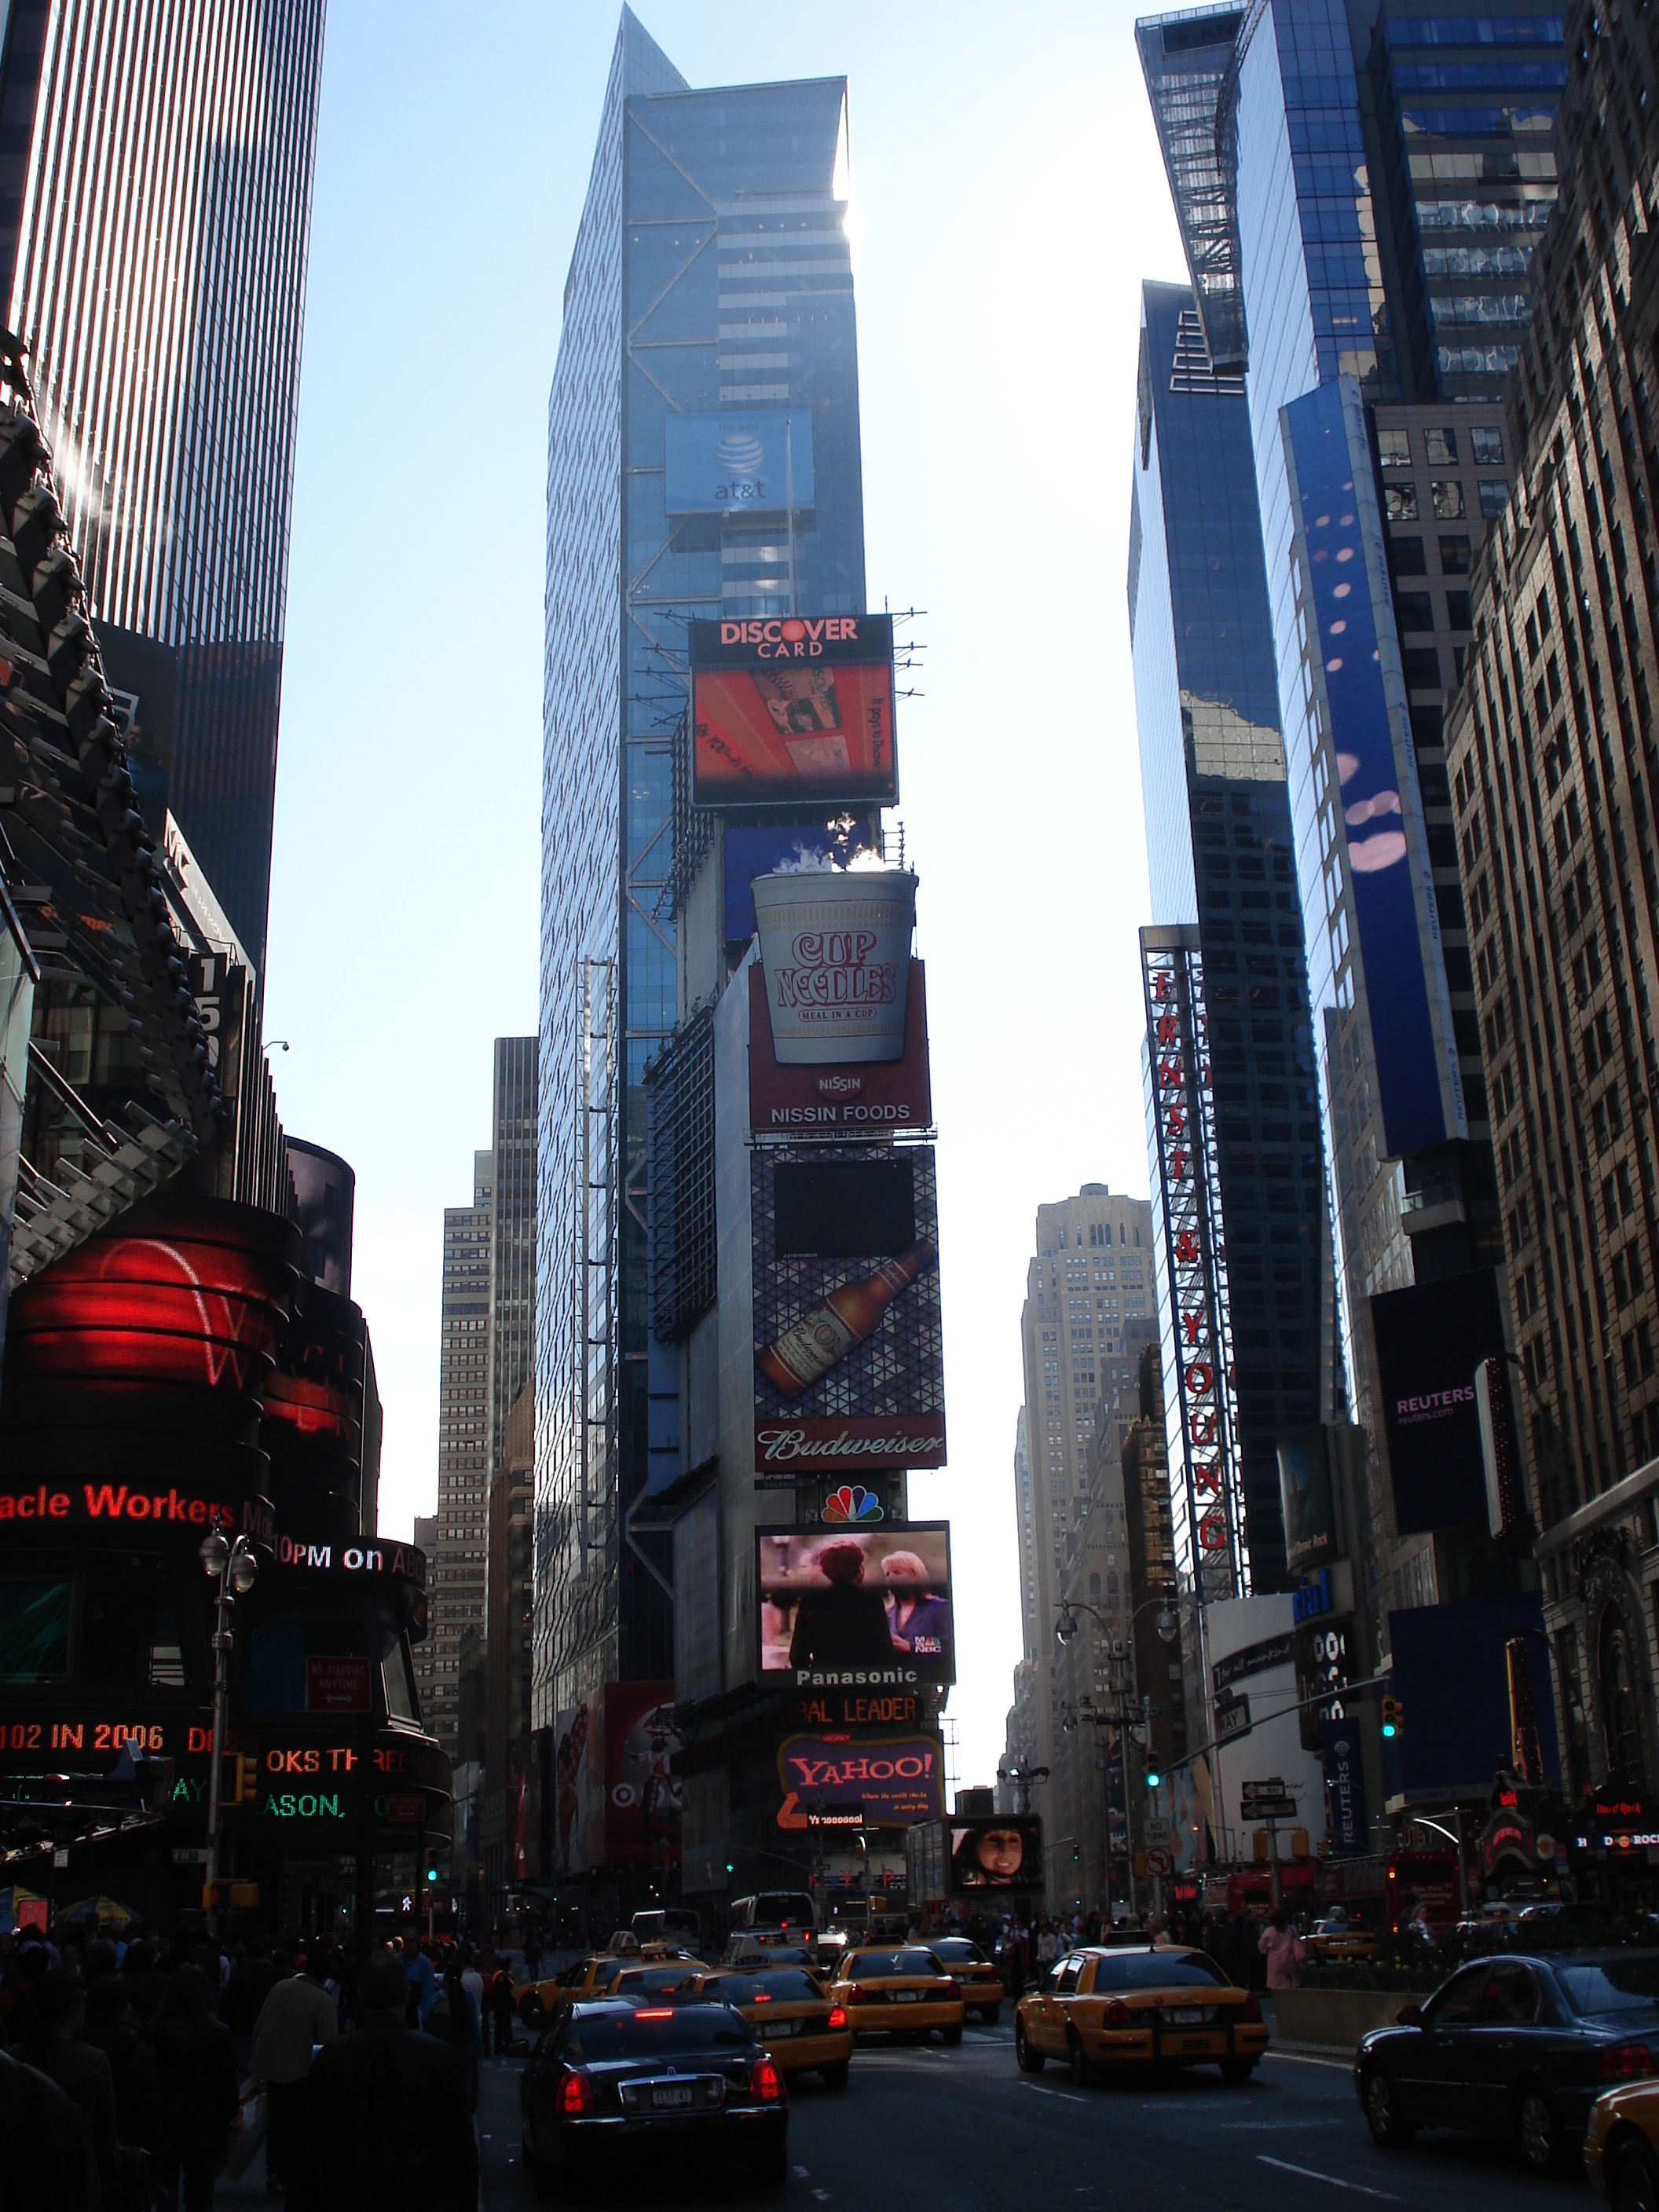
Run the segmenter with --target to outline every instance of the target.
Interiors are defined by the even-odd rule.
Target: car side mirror
[[[1425,2018],[1422,2008],[1415,2003],[1407,2003],[1401,2008],[1396,2016],[1398,2025],[1411,2027],[1422,2027]]]

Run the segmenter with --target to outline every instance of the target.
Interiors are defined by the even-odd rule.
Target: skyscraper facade
[[[463,1639],[470,1630],[476,1636],[485,1625],[492,1428],[490,1337],[495,1163],[490,1152],[474,1154],[472,1204],[445,1209],[439,1391],[439,1478],[434,1549],[428,1569],[429,1633],[421,1657],[430,1683],[422,1686],[424,1718],[452,1757],[474,1758],[474,1747],[458,1750]]]
[[[489,1468],[492,1478],[502,1463],[507,1421],[532,1373],[536,1242],[538,1038],[527,1036],[496,1038],[494,1047],[489,1352]]]
[[[1231,1339],[1232,1450],[1243,1515],[1237,1548],[1246,1588],[1277,1589],[1286,1576],[1276,1440],[1330,1413],[1333,1355],[1322,1287],[1328,1241],[1318,1096],[1269,604],[1243,379],[1214,372],[1190,288],[1148,283],[1142,289],[1141,352],[1130,526],[1129,605],[1153,925],[1189,927],[1202,964],[1222,1245],[1232,1311],[1220,1319]],[[1186,1415],[1176,1365],[1192,1334],[1164,1293],[1166,1397],[1178,1422]],[[1185,1438],[1171,1437],[1171,1466],[1182,1463]]]
[[[694,92],[624,9],[605,100],[593,168],[565,289],[563,327],[550,404],[543,803],[537,1334],[537,1725],[610,1679],[665,1679],[674,1672],[668,1542],[629,1522],[647,1479],[648,1418],[643,1072],[682,1014],[674,890],[704,850],[676,771],[676,748],[686,706],[685,623],[694,617],[864,609],[862,507],[852,273],[845,232],[846,86],[841,79]],[[811,414],[815,503],[785,524],[730,511],[671,512],[664,475],[672,419],[758,407]]]
[[[1022,1609],[1029,1690],[1019,1722],[1030,1762],[1049,1769],[1051,1796],[1067,1808],[1060,1827],[1051,1814],[1045,1838],[1051,1897],[1070,1896],[1075,1786],[1070,1777],[1074,1758],[1064,1732],[1066,1680],[1054,1632],[1063,1596],[1068,1549],[1089,1511],[1091,1466],[1098,1413],[1133,1376],[1142,1328],[1154,1311],[1151,1208],[1147,1201],[1113,1195],[1104,1184],[1085,1184],[1075,1197],[1039,1206],[1021,1327],[1024,1385],[1024,1456],[1015,1469],[1021,1528]],[[1128,1609],[1126,1589],[1101,1601],[1102,1620],[1085,1623],[1089,1649],[1127,1632]]]
[[[1352,15],[1329,0],[1268,0],[1267,6],[1144,21],[1136,30],[1213,369],[1245,379],[1335,1234],[1337,1325],[1349,1410],[1376,1445],[1382,1412],[1364,1302],[1437,1278],[1489,1273],[1502,1255],[1491,1131],[1443,750],[1443,699],[1462,673],[1468,641],[1467,574],[1507,475],[1498,388],[1524,306],[1534,209],[1554,192],[1547,130],[1556,18],[1497,19],[1469,8],[1395,6]],[[1395,1587],[1431,1595],[1463,1538],[1395,1539],[1386,1504],[1389,1462],[1373,1456],[1364,1548],[1379,1606]]]
[[[35,392],[112,687],[141,702],[134,774],[159,843],[166,811],[178,821],[255,965],[264,968],[295,436],[325,7],[323,0],[251,0],[203,11],[176,0],[13,0],[0,59],[0,265],[9,326],[27,343]]]

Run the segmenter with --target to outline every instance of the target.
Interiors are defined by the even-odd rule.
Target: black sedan
[[[1654,2075],[1659,2063],[1659,1952],[1596,1948],[1540,1955],[1506,1954],[1465,1964],[1422,2007],[1406,2006],[1396,2027],[1373,2031],[1362,2039],[1356,2056],[1354,2081],[1367,2123],[1379,2144],[1401,2145],[1419,2128],[1438,2126],[1512,2137],[1534,2172],[1562,2167],[1579,2150],[1595,2098],[1620,2082]]]
[[[617,1997],[579,2002],[540,2036],[520,2079],[524,2160],[542,2193],[553,2194],[562,2182],[597,2177],[600,2162],[619,2154],[657,2148],[713,2164],[731,2157],[744,2160],[762,2184],[781,2185],[787,2175],[787,2104],[782,2074],[738,2012],[720,2002],[636,2004]]]

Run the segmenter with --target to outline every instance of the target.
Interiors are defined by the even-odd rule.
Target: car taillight
[[[946,1997],[954,1998],[962,1995],[960,1985],[953,1978],[946,1978],[943,1984],[943,1993]]]
[[[762,1991],[755,1994],[752,2001],[757,2006],[772,2002],[772,1997],[769,1992]]]
[[[861,2001],[865,1994],[858,1984],[848,1985],[847,1993],[848,2002],[855,2003]]]
[[[762,2058],[754,2063],[750,2078],[750,2094],[757,2102],[767,2103],[781,2101],[783,2094],[781,2078],[775,2066],[769,2058]]]
[[[672,2018],[673,2014],[672,2008],[669,2007],[640,2008],[635,2014],[635,2020],[661,2020]]]
[[[845,2028],[848,2024],[848,2015],[846,2010],[838,2005],[832,2008],[829,2014],[826,2025],[829,2029],[836,2029]]]
[[[1636,2043],[1606,2049],[1598,2053],[1595,2069],[1598,2078],[1617,2080],[1650,2075],[1654,2071],[1653,2057],[1645,2044]]]
[[[1104,2026],[1110,2028],[1122,2028],[1132,2025],[1131,2010],[1122,2000],[1115,1998],[1109,2001],[1104,2007],[1103,2021]]]
[[[594,2106],[594,2092],[592,2081],[585,2075],[567,2069],[560,2076],[556,2094],[556,2109],[562,2116],[581,2116],[592,2112]]]
[[[1244,2021],[1253,2023],[1261,2023],[1263,2017],[1260,2003],[1255,1994],[1250,1994],[1239,2009],[1239,2017]]]

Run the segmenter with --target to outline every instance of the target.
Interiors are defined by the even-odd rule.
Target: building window
[[[1472,456],[1474,462],[1482,465],[1500,465],[1504,464],[1504,457],[1501,430],[1495,427],[1477,427],[1471,429]]]
[[[1458,459],[1456,431],[1449,427],[1427,428],[1425,434],[1429,465],[1456,465]]]
[[[1466,534],[1447,534],[1440,536],[1438,542],[1441,568],[1443,574],[1462,576],[1470,574],[1472,550],[1471,538]]]
[[[1463,488],[1457,479],[1431,482],[1431,494],[1435,516],[1441,520],[1462,520],[1467,513]]]
[[[1501,517],[1508,506],[1510,495],[1509,486],[1506,482],[1489,480],[1481,482],[1479,487],[1480,509],[1483,519],[1492,520]]]
[[[1426,575],[1425,542],[1420,536],[1395,537],[1390,534],[1389,544],[1389,563],[1392,573],[1397,576]]]
[[[1409,484],[1386,486],[1384,494],[1386,519],[1390,524],[1403,521],[1415,522],[1420,518],[1416,486]]]
[[[1410,468],[1412,459],[1408,432],[1403,428],[1379,429],[1377,435],[1379,464],[1382,469]]]

